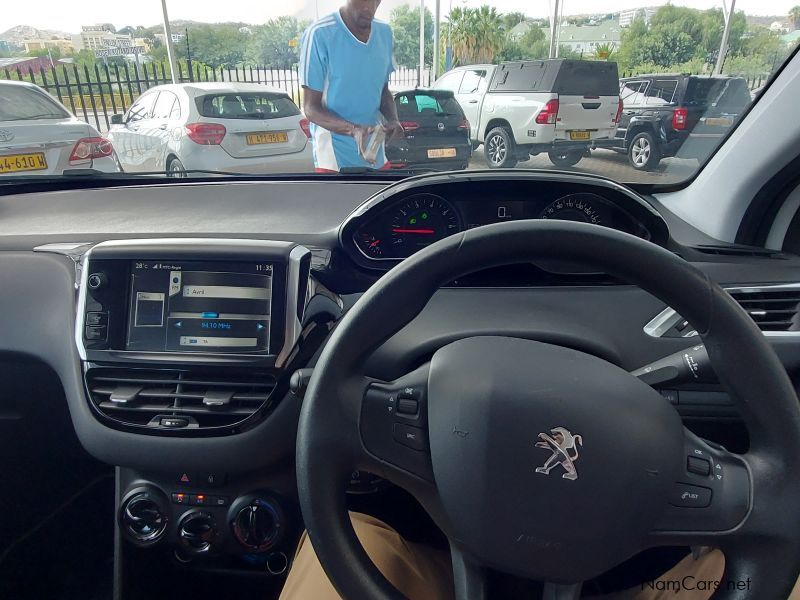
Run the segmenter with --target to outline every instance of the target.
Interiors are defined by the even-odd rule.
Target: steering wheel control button
[[[393,437],[395,441],[399,443],[415,450],[423,451],[427,449],[427,442],[426,442],[423,429],[400,423],[395,423],[393,427]]]
[[[712,490],[704,487],[680,483],[675,486],[670,502],[674,506],[685,508],[704,508],[710,506],[712,495]]]
[[[86,326],[108,326],[108,313],[106,312],[91,311],[86,313]]]
[[[412,416],[417,414],[419,408],[419,404],[417,400],[408,398],[401,397],[398,399],[397,408],[397,413],[403,415],[410,415]]]
[[[711,463],[706,459],[693,456],[689,456],[687,459],[687,472],[703,476],[707,476],[711,474]]]

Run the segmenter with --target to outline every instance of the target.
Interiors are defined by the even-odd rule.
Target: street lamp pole
[[[175,51],[173,45],[171,32],[166,4],[166,0],[161,0],[163,19],[163,26],[165,37],[165,43],[167,48],[168,58],[170,64],[172,84],[179,83]]]
[[[728,43],[730,31],[734,14],[735,0],[731,0],[731,4],[729,12],[726,10],[725,1],[723,0],[724,15],[725,25],[720,47],[714,71],[714,75],[720,75],[724,64],[728,48]]]
[[[440,11],[440,0],[435,0],[434,30],[433,49],[433,60],[431,76],[431,82],[435,81],[438,78],[440,51],[440,20],[441,16]]]
[[[423,82],[424,64],[425,54],[424,56],[425,38],[424,36],[425,32],[424,22],[425,12],[425,0],[420,0],[420,27],[419,50],[419,66],[417,86],[421,87]]]
[[[560,0],[554,0],[554,11],[551,20],[551,32],[549,54],[549,58],[557,58],[558,54],[558,41],[559,19],[559,8]]]

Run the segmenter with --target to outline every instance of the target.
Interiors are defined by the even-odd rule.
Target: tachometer
[[[549,204],[538,217],[542,219],[553,219],[582,222],[600,225],[603,225],[601,214],[601,210],[597,205],[597,196],[587,193],[577,193],[560,198]]]
[[[406,257],[423,248],[437,241],[460,231],[461,225],[459,215],[452,205],[442,197],[431,194],[419,194],[410,197],[396,207],[391,213],[390,228],[392,255],[398,257]]]

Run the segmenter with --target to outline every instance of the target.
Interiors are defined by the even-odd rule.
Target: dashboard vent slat
[[[762,288],[731,288],[727,291],[751,317],[762,331],[781,332],[800,331],[800,288],[772,287],[764,287]]]
[[[271,400],[270,395],[276,385],[276,377],[267,373],[233,371],[222,373],[210,373],[206,370],[157,370],[96,367],[86,372],[86,384],[90,400],[97,410],[107,417],[126,425],[159,427],[160,416],[190,416],[200,429],[236,425],[266,406]]]

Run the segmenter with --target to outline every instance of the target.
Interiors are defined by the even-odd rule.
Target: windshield
[[[4,8],[0,37],[0,184],[79,173],[99,178],[344,174],[351,178],[389,172],[401,177],[434,171],[493,169],[548,169],[601,175],[623,183],[674,185],[692,179],[737,126],[800,42],[800,8],[790,0],[684,0],[648,2],[616,0],[533,3],[523,0],[297,0],[282,3],[245,0],[229,5],[203,0],[168,0],[132,7],[118,0],[87,0],[80,11],[65,11],[57,0],[44,0],[34,5],[13,2]],[[67,144],[46,144],[56,132]]]

